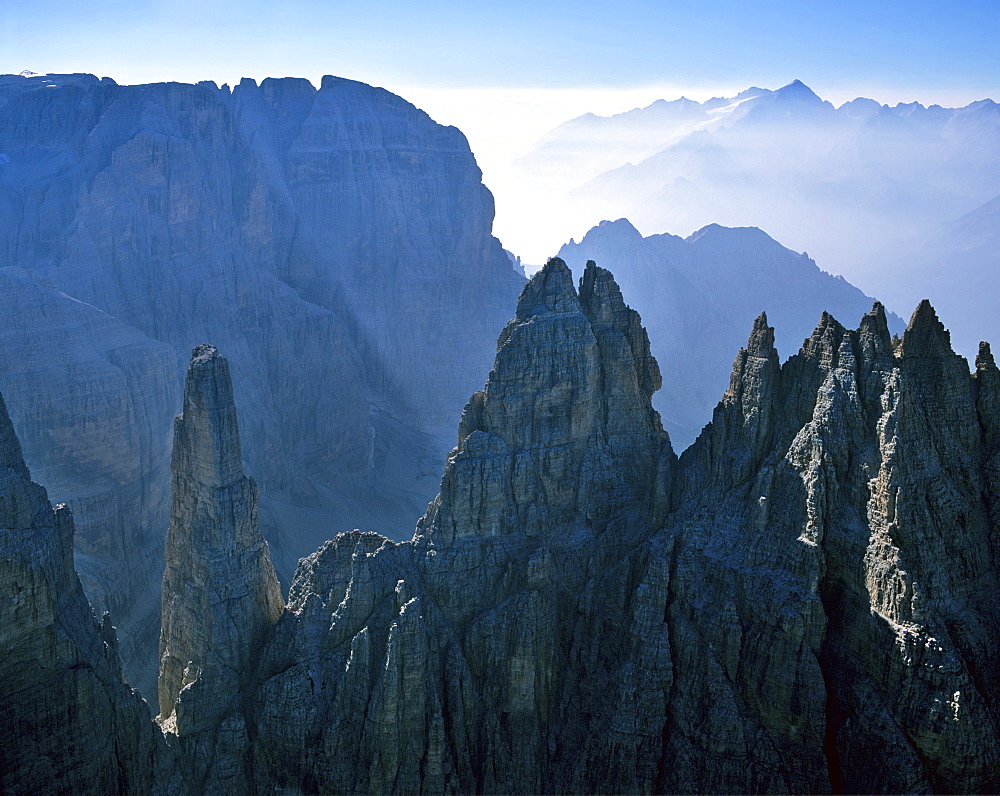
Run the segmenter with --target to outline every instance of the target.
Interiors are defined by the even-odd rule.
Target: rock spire
[[[172,467],[172,508],[165,553],[160,649],[159,702],[161,722],[183,735],[213,727],[234,709],[234,699],[252,672],[267,629],[276,622],[283,608],[279,587],[257,519],[258,491],[254,481],[243,473],[240,439],[228,362],[213,346],[201,345],[194,350],[185,381],[183,413],[175,419]],[[196,708],[188,710],[187,690],[197,693]]]

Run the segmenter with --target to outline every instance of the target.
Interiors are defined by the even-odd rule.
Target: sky
[[[887,102],[915,100],[953,105],[1000,94],[1000,3],[995,0],[941,2],[881,0],[785,1],[567,0],[423,0],[419,3],[400,0],[97,0],[0,0],[0,73],[86,71],[124,83],[213,80],[233,84],[242,77],[301,76],[316,82],[326,73],[383,86],[423,105],[443,122],[487,125],[511,112],[510,131],[518,140],[540,135],[560,121],[586,111],[610,113],[680,94],[696,99],[735,92],[752,85],[776,88],[798,78],[835,104],[863,94]]]
[[[233,84],[243,77],[302,76],[318,85],[321,75],[332,74],[386,87],[420,106],[439,122],[456,125],[466,133],[487,180],[558,123],[589,111],[605,115],[647,105],[658,98],[730,96],[752,85],[775,89],[798,78],[836,105],[860,95],[886,102],[913,101],[958,106],[985,97],[1000,99],[1000,2],[996,0],[939,2],[883,0],[811,0],[756,2],[733,0],[619,0],[478,0],[367,1],[341,0],[107,0],[0,0],[0,72],[89,72],[125,83],[211,80]]]

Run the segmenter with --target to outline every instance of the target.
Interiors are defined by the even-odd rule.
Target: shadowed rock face
[[[97,622],[73,568],[73,521],[68,509],[61,505],[53,509],[43,487],[31,481],[4,403],[0,398],[0,727],[0,791],[7,793],[144,793],[185,792],[174,762],[141,697],[129,688],[122,676],[115,632],[106,614],[102,623]]]
[[[0,174],[0,290],[5,319],[0,379],[32,467],[79,518],[78,564],[94,603],[114,610],[131,670],[147,689],[155,679],[156,610],[163,538],[169,521],[170,421],[179,409],[185,362],[192,347],[208,339],[228,354],[245,438],[244,453],[262,491],[261,516],[279,572],[290,578],[298,558],[344,527],[374,527],[395,538],[405,538],[432,497],[455,418],[491,361],[494,338],[523,284],[490,231],[494,207],[464,136],[385,90],[328,77],[318,90],[302,79],[243,81],[233,89],[174,83],[124,87],[83,74],[39,78],[0,77],[0,151],[9,157]]]
[[[649,401],[660,380],[644,331],[607,271],[589,263],[576,291],[564,263],[554,259],[524,288],[515,317],[502,332],[491,377],[466,407],[440,489],[410,542],[396,543],[374,533],[343,533],[300,562],[285,609],[260,649],[211,679],[204,668],[175,704],[179,769],[193,790],[364,792],[986,792],[1000,785],[1000,665],[997,496],[1000,492],[1000,372],[984,343],[971,376],[928,303],[917,308],[901,340],[892,340],[879,303],[850,331],[826,313],[799,353],[780,365],[767,317],[758,317],[711,424],[677,461]],[[182,429],[176,439],[185,479],[242,485],[227,400],[216,400],[220,358],[210,349],[196,353],[190,417],[214,418],[206,452],[195,457]],[[220,591],[267,581],[264,548],[254,546],[252,560],[212,581]],[[192,557],[204,556],[216,542],[208,534],[190,537]],[[172,580],[164,588],[165,607],[192,585]],[[209,605],[191,606],[195,626],[213,616]],[[190,517],[194,503],[184,498],[175,508]],[[257,604],[257,628],[272,620]]]

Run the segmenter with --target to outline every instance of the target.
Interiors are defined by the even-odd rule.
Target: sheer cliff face
[[[115,633],[107,616],[98,624],[73,567],[73,521],[68,509],[61,505],[53,509],[42,486],[32,482],[4,404],[0,398],[0,651],[0,726],[4,727],[0,750],[0,789],[5,793],[67,792],[92,793],[182,792],[179,774],[173,770],[173,760],[142,699],[123,681]]]
[[[757,320],[712,423],[676,465],[648,403],[658,378],[635,315],[623,307],[609,275],[589,265],[577,295],[561,262],[553,261],[524,289],[515,320],[504,331],[489,382],[466,408],[440,491],[410,544],[395,545],[370,533],[341,536],[301,563],[289,604],[257,671],[252,752],[261,785],[342,790],[664,791],[669,792],[970,790],[994,787],[1000,772],[997,613],[997,368],[985,346],[972,377],[928,305],[919,307],[899,345],[893,345],[880,304],[851,332],[827,314],[798,354],[781,366],[765,316]]]
[[[289,575],[296,560],[338,529],[358,524],[405,536],[435,491],[432,473],[448,447],[434,436],[455,417],[489,365],[493,341],[522,285],[490,230],[493,205],[464,137],[391,94],[362,84],[328,77],[318,90],[302,79],[244,81],[232,91],[207,84],[126,86],[80,75],[0,79],[0,151],[9,156],[0,176],[0,269],[18,291],[5,328],[0,387],[19,398],[12,410],[30,461],[80,518],[80,563],[93,597],[116,612],[126,652],[152,639],[145,617],[158,601],[152,584],[168,518],[170,419],[179,410],[182,368],[192,347],[208,339],[229,355],[246,442],[243,451],[263,490],[262,517],[275,544],[276,562]],[[85,433],[67,433],[70,417]]]

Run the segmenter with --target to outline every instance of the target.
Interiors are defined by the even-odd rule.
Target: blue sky
[[[579,88],[665,85],[701,88],[759,85],[776,87],[799,77],[823,95],[849,93],[885,94],[887,99],[997,96],[1000,85],[1000,2],[707,2],[507,1],[333,2],[192,2],[188,0],[108,0],[90,4],[72,0],[0,1],[0,71],[90,71],[126,82],[211,79],[231,82],[242,77],[298,75],[315,79],[326,72],[386,86]]]

